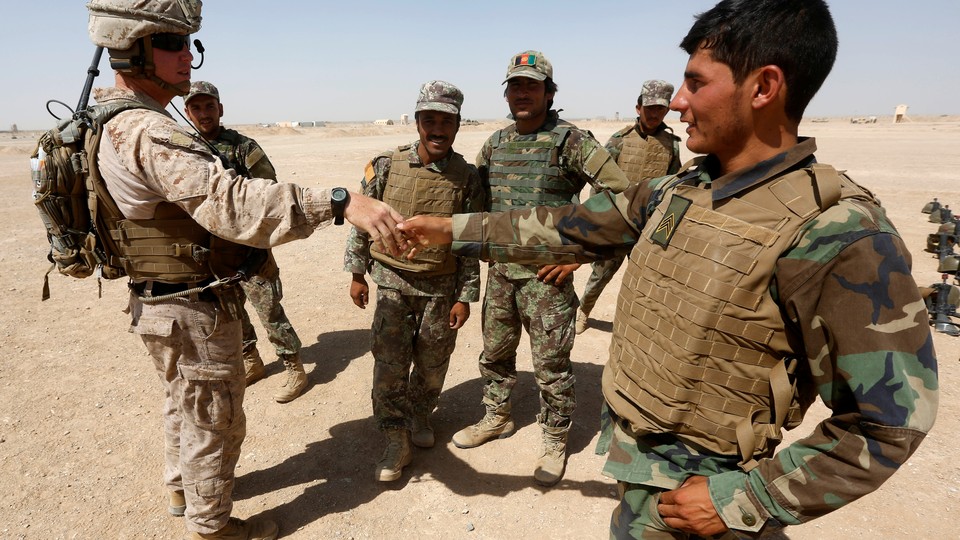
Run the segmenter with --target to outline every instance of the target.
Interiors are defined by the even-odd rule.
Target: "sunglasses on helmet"
[[[178,52],[183,50],[185,46],[190,51],[190,35],[186,35],[167,33],[151,34],[151,43],[154,48],[172,52]]]

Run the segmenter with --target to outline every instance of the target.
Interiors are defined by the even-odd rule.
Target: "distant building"
[[[384,125],[394,125],[394,124],[393,120],[389,119],[379,119],[374,121],[374,124],[383,126]]]
[[[408,125],[409,123],[409,115],[407,114],[402,114],[400,118],[400,125]]]

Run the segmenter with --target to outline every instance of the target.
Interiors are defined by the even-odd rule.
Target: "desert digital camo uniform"
[[[261,268],[247,281],[241,283],[243,294],[254,307],[280,360],[289,359],[300,352],[301,342],[285,313],[281,303],[283,295],[278,266],[270,249],[266,260]],[[254,139],[247,137],[232,129],[221,128],[217,137],[210,142],[227,161],[228,166],[236,170],[237,174],[246,178],[277,179],[276,171],[266,154]],[[245,358],[259,357],[257,350],[257,337],[255,329],[246,310],[241,310],[241,317],[243,340],[243,354]]]
[[[131,294],[129,309],[132,317],[131,332],[139,334],[154,362],[164,386],[165,480],[169,490],[183,489],[187,502],[186,524],[190,531],[211,533],[225,526],[231,513],[234,472],[245,431],[245,418],[242,405],[245,387],[238,314],[242,307],[235,286],[218,290],[215,298],[203,293],[197,297],[144,304],[136,293]],[[150,108],[123,111],[108,122],[98,155],[98,168],[112,197],[126,218],[147,223],[183,213],[210,233],[251,246],[266,248],[309,236],[318,227],[329,223],[332,217],[328,191],[301,188],[293,184],[242,178],[227,170],[204,143],[178,125],[157,102],[146,95],[118,88],[96,88],[95,99],[102,104],[129,99]]]
[[[476,302],[479,298],[480,283],[479,262],[476,258],[447,256],[455,260],[453,272],[419,272],[403,269],[391,264],[389,255],[375,260],[371,257],[368,235],[352,227],[345,252],[344,270],[356,274],[369,272],[377,287],[377,299],[372,327],[371,350],[375,359],[374,387],[372,393],[374,416],[380,430],[412,427],[407,423],[414,417],[427,417],[437,406],[457,334],[449,325],[450,312],[456,302]],[[451,150],[448,156],[424,166],[417,152],[420,140],[378,156],[367,166],[362,193],[382,201],[393,168],[400,168],[399,161],[404,160],[414,176],[421,167],[438,174],[460,170],[465,174],[452,189],[460,192],[461,206],[456,212],[477,212],[483,210],[485,195],[475,168],[465,162],[461,155]],[[403,183],[410,193],[417,187],[410,177],[395,177],[391,182]],[[404,266],[410,263],[396,261]]]
[[[804,139],[792,149],[754,166],[717,178],[712,155],[682,175],[679,187],[671,177],[635,186],[620,195],[600,194],[579,206],[454,217],[454,253],[488,259],[534,263],[587,261],[632,250],[615,317],[610,359],[604,371],[605,410],[598,452],[610,452],[603,473],[617,479],[626,493],[610,524],[615,536],[670,538],[655,509],[657,493],[677,487],[690,475],[708,475],[712,501],[727,526],[744,534],[767,527],[805,522],[836,509],[876,489],[908,459],[934,423],[938,400],[937,366],[925,307],[911,276],[909,252],[880,207],[867,196],[845,198],[803,223],[781,252],[773,253],[771,279],[759,281],[757,294],[733,288],[696,268],[680,268],[672,262],[695,255],[715,261],[706,267],[727,277],[735,267],[750,275],[752,262],[729,248],[762,242],[779,242],[776,226],[785,222],[768,213],[762,223],[744,222],[730,214],[759,211],[739,201],[768,188],[788,201],[803,202],[783,179],[807,178],[834,169],[815,165],[813,139]],[[722,436],[673,423],[674,412],[701,426],[711,412],[706,400],[700,408],[684,398],[714,399],[716,394],[752,380],[737,374],[771,364],[769,389],[747,387],[727,394],[740,404],[753,399],[746,415],[756,415],[753,432],[769,436],[755,442],[765,450],[742,457],[735,442],[728,452],[712,452],[705,447],[731,444]],[[770,423],[773,379],[784,363],[794,369],[784,381],[795,384],[792,405],[780,409],[785,427],[794,426],[818,395],[833,413],[807,436],[773,454],[781,431]],[[677,290],[699,299],[702,291],[729,299],[720,309],[750,310],[734,303],[763,308],[753,320],[719,317],[674,295]],[[675,394],[667,396],[646,385],[650,382],[662,383],[666,374],[655,366],[673,371]],[[675,194],[681,189],[713,203],[686,206]],[[648,221],[648,205],[657,186],[669,186]],[[679,329],[711,324],[713,329],[698,339]],[[681,344],[696,360],[680,366],[669,359],[683,352]],[[707,242],[690,234],[713,230]],[[719,423],[713,424],[718,434],[730,428]],[[661,401],[672,401],[672,407],[661,411]],[[659,280],[663,287],[649,287],[650,280]],[[721,415],[721,421],[744,420]]]
[[[529,333],[534,373],[540,387],[541,410],[537,422],[546,427],[568,427],[576,405],[573,374],[570,355],[574,342],[574,325],[578,303],[572,278],[559,285],[541,282],[536,277],[538,267],[498,262],[490,267],[485,291],[482,322],[484,350],[480,358],[480,370],[484,383],[484,403],[488,410],[509,412],[509,396],[516,383],[516,351],[523,329]],[[558,206],[574,201],[587,183],[598,189],[609,189],[620,193],[628,184],[626,178],[601,145],[590,133],[560,119],[556,111],[550,110],[544,124],[535,133],[520,135],[514,125],[494,133],[481,148],[476,160],[478,170],[489,190],[489,207],[495,211],[538,205]],[[541,161],[530,159],[539,153]]]
[[[612,135],[605,146],[608,151],[631,183],[638,183],[667,175],[675,174],[680,168],[680,158],[679,139],[666,124],[661,123],[651,135],[644,134],[638,117],[637,122],[620,130]],[[590,313],[607,284],[611,281],[623,263],[624,256],[591,263],[591,272],[580,300],[583,313]],[[596,190],[591,190],[591,195],[595,194]]]

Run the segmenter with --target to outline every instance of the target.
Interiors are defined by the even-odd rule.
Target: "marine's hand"
[[[707,476],[691,476],[678,489],[662,492],[657,508],[665,524],[671,527],[700,536],[707,537],[725,532],[729,529],[722,520],[714,507],[709,493]]]
[[[462,327],[470,317],[470,310],[469,303],[463,302],[456,302],[452,308],[449,315],[449,320],[450,328],[456,330]]]
[[[448,244],[452,243],[452,218],[420,215],[410,218],[396,227],[404,236],[407,242],[401,246],[412,250],[407,254],[408,259],[412,258],[419,252],[421,247]]]
[[[537,278],[544,283],[553,283],[558,286],[563,284],[567,278],[577,269],[582,265],[578,263],[563,265],[546,265],[541,267],[538,271]]]
[[[401,256],[402,250],[398,248],[404,241],[403,235],[397,230],[396,225],[403,222],[403,217],[386,203],[363,195],[351,192],[350,197],[344,212],[344,218],[352,224],[367,233],[371,241],[395,256]]]
[[[369,288],[363,275],[354,273],[353,276],[350,288],[350,295],[354,304],[364,310],[369,301]]]

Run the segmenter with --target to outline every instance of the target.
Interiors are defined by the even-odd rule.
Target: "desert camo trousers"
[[[488,272],[482,315],[482,328],[484,348],[479,361],[480,373],[484,383],[484,404],[489,409],[498,410],[506,406],[517,379],[517,349],[524,328],[529,333],[533,369],[540,391],[540,410],[538,421],[541,425],[551,427],[569,427],[576,404],[573,369],[570,355],[574,344],[576,311],[578,304],[572,278],[560,286],[543,283],[535,278],[521,279],[510,279],[495,264]]]
[[[273,265],[274,271],[264,272],[265,276],[255,275],[241,284],[245,299],[250,301],[267,333],[269,341],[273,346],[278,357],[284,359],[298,354],[301,348],[301,342],[290,322],[281,304],[283,294],[281,281],[275,263],[267,263]],[[241,313],[243,352],[245,356],[256,348],[258,338],[254,327],[245,308]]]
[[[580,298],[580,309],[585,313],[590,314],[604,289],[610,282],[624,262],[626,256],[621,256],[614,259],[597,261],[591,264],[591,273],[585,286],[583,294]]]
[[[377,300],[373,323],[371,350],[375,360],[372,395],[373,410],[378,429],[383,430],[408,426],[414,416],[428,416],[437,406],[453,350],[456,344],[457,330],[450,329],[448,317],[455,301],[449,296],[435,297],[404,295],[397,290],[380,287],[377,291]]]
[[[208,301],[172,300],[149,305],[143,304],[135,294],[131,294],[130,309],[132,317],[131,332],[139,334],[153,361],[164,388],[165,484],[169,490],[183,489],[186,501],[186,528],[192,532],[212,533],[226,525],[231,513],[235,469],[245,434],[245,415],[242,407],[245,388],[244,371],[241,358],[241,335],[240,322],[222,310],[219,302]]]

